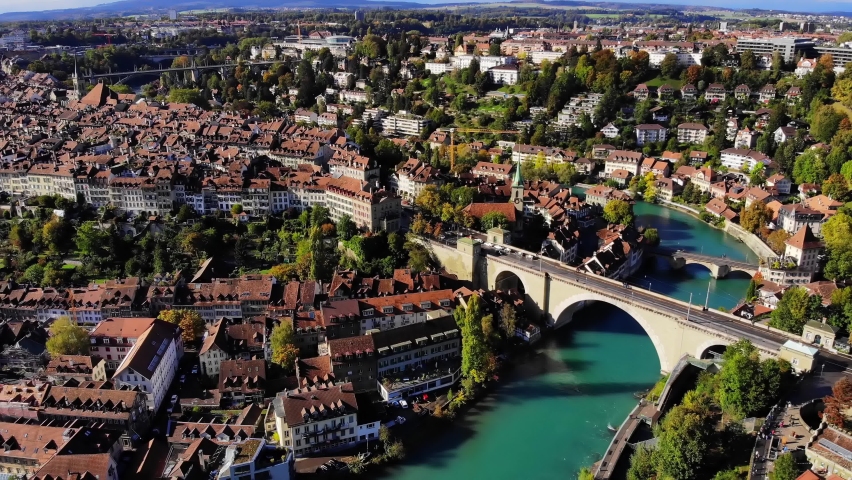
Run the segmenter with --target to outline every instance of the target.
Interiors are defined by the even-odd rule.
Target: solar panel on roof
[[[852,451],[846,449],[828,440],[823,438],[818,441],[819,444],[828,449],[832,452],[842,457],[847,460],[852,461]]]

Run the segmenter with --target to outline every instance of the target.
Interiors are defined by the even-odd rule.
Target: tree
[[[42,229],[42,240],[51,253],[58,253],[62,247],[62,243],[67,239],[67,235],[66,231],[68,225],[66,221],[55,216],[45,223]]]
[[[852,76],[846,75],[845,74],[836,80],[831,92],[833,98],[847,106],[852,106]]]
[[[353,237],[356,233],[357,229],[355,224],[352,220],[350,215],[344,213],[340,218],[337,224],[337,233],[341,240],[346,241]]]
[[[627,475],[627,480],[647,480],[656,477],[656,466],[654,456],[654,451],[644,445],[638,446],[630,458],[630,465]]]
[[[482,328],[482,318],[481,301],[478,294],[473,294],[468,300],[466,308],[457,308],[454,312],[455,319],[461,331],[462,339],[462,374],[477,384],[484,383],[490,373],[488,358],[490,354]]]
[[[509,224],[507,217],[501,212],[488,212],[482,217],[480,222],[483,230],[487,230],[491,228],[507,228]]]
[[[657,199],[657,190],[653,183],[647,185],[643,197],[644,201],[648,203],[655,203]]]
[[[608,202],[604,208],[603,216],[610,224],[621,224],[628,225],[633,222],[633,214],[631,205],[624,200],[616,199]]]
[[[776,401],[791,370],[788,362],[772,359],[761,361],[756,347],[749,340],[741,340],[728,346],[723,356],[725,361],[719,376],[719,403],[724,411],[736,418],[742,418],[763,413]]]
[[[843,175],[836,173],[828,177],[822,185],[822,192],[831,199],[838,200],[845,198],[848,193],[848,184],[846,179]]]
[[[188,310],[179,309],[175,310],[162,310],[157,318],[179,326],[181,330],[181,334],[182,338],[185,343],[191,342],[202,336],[205,330],[205,324],[199,313],[193,310]]]
[[[814,112],[813,119],[811,123],[811,134],[818,140],[826,143],[830,142],[838,130],[841,120],[846,116],[839,112],[831,105],[822,105]]]
[[[753,203],[748,207],[743,209],[740,215],[740,224],[743,228],[752,233],[756,233],[770,221],[772,217],[772,211],[761,200]]]
[[[415,205],[417,206],[429,215],[436,216],[440,215],[441,211],[442,203],[441,193],[437,186],[433,185],[426,185],[421,191],[415,199]]]
[[[516,312],[514,306],[506,302],[501,309],[500,318],[500,327],[507,339],[509,339],[515,336],[515,331],[517,324]]]
[[[193,104],[205,108],[209,106],[199,90],[190,88],[182,89],[172,88],[169,92],[168,101],[171,103]]]
[[[283,367],[288,374],[295,369],[295,361],[299,354],[299,350],[295,345],[295,336],[292,323],[285,320],[274,327],[270,336],[270,341],[272,352],[271,361]]]
[[[47,340],[46,347],[51,356],[66,355],[88,355],[89,351],[90,343],[88,331],[74,322],[68,317],[60,317],[50,326],[50,338]]]
[[[792,452],[778,456],[774,463],[774,469],[770,474],[770,480],[795,480],[800,476],[801,471],[795,457]]]
[[[649,245],[658,245],[660,242],[660,238],[659,234],[658,229],[654,228],[646,228],[643,232],[644,238]]]
[[[830,424],[843,428],[846,422],[846,413],[852,405],[852,382],[845,375],[832,386],[832,394],[824,398],[825,408],[823,418]]]
[[[784,330],[798,335],[802,333],[803,326],[809,319],[808,314],[809,296],[807,290],[801,287],[791,287],[786,290],[778,304],[776,309],[771,312],[770,326]]]
[[[826,155],[824,150],[811,148],[805,151],[800,155],[795,158],[793,169],[793,178],[796,183],[815,183],[820,184],[824,182],[828,176],[828,172],[825,159]]]
[[[753,279],[751,279],[747,288],[745,299],[747,302],[751,302],[756,298],[757,294],[757,289],[758,283]]]
[[[677,78],[680,73],[680,66],[678,60],[677,54],[671,52],[666,54],[660,65],[661,71],[662,76],[666,78]]]
[[[789,233],[782,229],[777,229],[770,234],[766,238],[766,242],[769,247],[776,253],[780,255],[785,251],[786,247],[786,242],[790,237]]]
[[[244,210],[242,205],[240,204],[234,204],[231,208],[231,212],[232,216],[236,218],[237,217],[241,214],[242,214]]]
[[[75,237],[75,243],[77,248],[83,256],[100,256],[103,252],[103,248],[107,243],[110,236],[108,232],[100,228],[97,222],[92,221],[88,221],[82,223],[78,228]]]
[[[740,58],[740,66],[742,70],[755,70],[757,66],[757,62],[754,53],[750,50],[746,50],[741,53]]]

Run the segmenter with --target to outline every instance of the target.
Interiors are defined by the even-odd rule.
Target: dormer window
[[[433,306],[432,305],[431,301],[424,301],[420,303],[420,307],[424,309],[429,309]]]
[[[90,343],[92,344],[96,344],[97,339],[93,337],[94,338],[90,338]]]
[[[109,338],[104,338],[103,341],[104,344],[109,344],[110,342]]]
[[[392,306],[385,306],[383,307],[382,308],[382,312],[385,314],[392,314],[394,310]]]
[[[451,301],[447,299],[442,299],[444,300],[440,300],[440,305],[443,307],[450,307],[451,303]]]
[[[366,316],[365,317],[374,315],[374,309],[372,308],[368,308],[370,309],[366,309],[362,312],[362,316]]]
[[[412,311],[413,309],[413,304],[409,303],[405,303],[407,304],[403,304],[402,307],[403,311],[408,312]]]

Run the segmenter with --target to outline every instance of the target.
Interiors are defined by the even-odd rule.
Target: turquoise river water
[[[577,313],[571,324],[547,336],[529,355],[515,360],[515,366],[493,393],[431,441],[428,446],[411,453],[401,466],[388,470],[383,478],[398,480],[469,479],[509,480],[560,479],[576,478],[578,470],[598,460],[612,437],[606,425],[618,426],[636,403],[633,393],[649,388],[659,377],[660,366],[651,341],[637,323],[623,311],[606,304],[597,304]],[[637,225],[658,228],[664,246],[740,259],[755,258],[748,248],[733,238],[684,213],[640,202],[636,205]],[[712,280],[707,269],[694,264],[676,272],[669,269],[665,260],[657,259],[647,270],[633,279],[633,283],[687,301],[692,293],[692,302],[703,305],[710,285],[709,306],[730,308],[744,295],[748,282],[746,276]]]

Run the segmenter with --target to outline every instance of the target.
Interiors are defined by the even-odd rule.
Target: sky
[[[765,9],[774,8],[791,11],[803,11],[817,13],[831,11],[852,12],[852,0],[812,0],[805,2],[798,0],[774,0],[770,3],[763,0],[614,0],[623,3],[646,3],[669,4],[715,6],[730,8],[761,8]],[[0,13],[23,11],[36,11],[85,7],[106,3],[111,3],[111,0],[0,0]],[[411,0],[420,3],[432,4],[480,1],[487,4],[489,0]],[[240,0],[234,0],[235,5],[239,4]],[[286,4],[286,0],[281,1]]]

